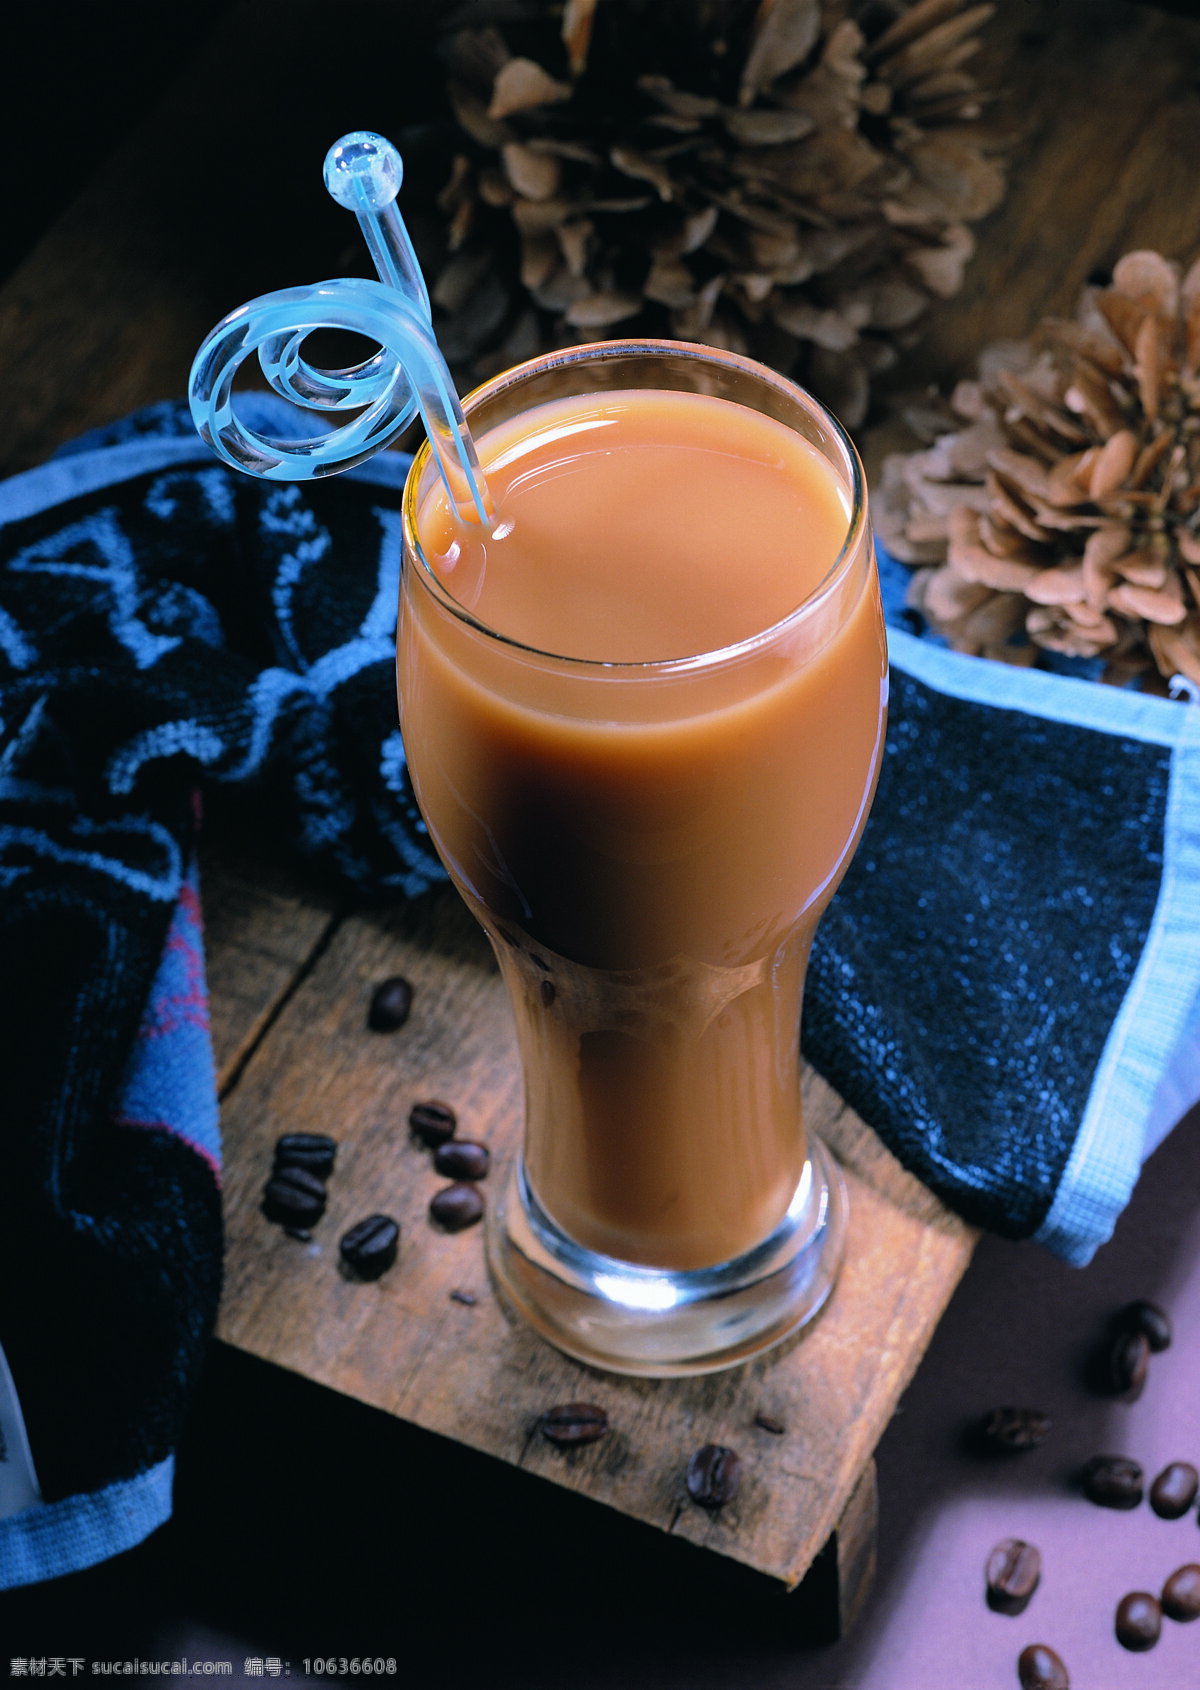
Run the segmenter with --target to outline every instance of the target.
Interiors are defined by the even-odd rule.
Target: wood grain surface
[[[1109,271],[1123,252],[1149,246],[1185,263],[1200,253],[1200,16],[1178,16],[1129,0],[1005,0],[985,30],[987,46],[978,63],[981,77],[1004,92],[993,108],[997,125],[1011,131],[1008,193],[1002,208],[976,230],[978,245],[960,293],[931,313],[918,346],[897,376],[898,385],[953,381],[970,369],[977,351],[992,339],[1027,336],[1042,315],[1071,315],[1080,289],[1094,270]]]
[[[970,1255],[973,1235],[897,1165],[879,1142],[815,1075],[805,1077],[806,1114],[842,1159],[851,1193],[847,1264],[832,1302],[810,1333],[739,1369],[685,1382],[629,1380],[591,1370],[558,1354],[505,1312],[492,1293],[484,1263],[482,1227],[447,1235],[428,1220],[428,1200],[443,1182],[406,1126],[412,1103],[437,1097],[457,1109],[460,1136],[484,1140],[493,1152],[485,1193],[496,1189],[521,1142],[520,1076],[506,996],[489,949],[455,894],[447,890],[385,916],[347,915],[315,935],[304,975],[279,1005],[279,978],[260,968],[261,1014],[274,1017],[225,1100],[227,1277],[218,1336],[241,1348],[795,1585],[836,1525]],[[340,1143],[326,1214],[305,1243],[266,1221],[259,1206],[276,1138],[286,1131],[330,1132]],[[281,905],[249,883],[236,888],[227,869],[207,907],[213,969],[242,973],[239,957],[279,956]],[[392,1215],[401,1224],[401,1259],[379,1282],[356,1283],[338,1267],[337,1240],[351,1225],[374,1211]],[[714,1514],[690,1503],[683,1480],[691,1452],[708,1441],[735,1446],[742,1456],[743,1476],[737,1502]],[[601,1443],[566,1453],[542,1440],[536,1425],[545,1408],[577,1399],[605,1407],[613,1429]],[[414,985],[413,1012],[403,1029],[386,1035],[369,1031],[366,1014],[373,986],[398,972]],[[217,1055],[223,1070],[241,1057],[240,1031],[227,1023]],[[754,1424],[761,1413],[786,1427],[780,1436]]]

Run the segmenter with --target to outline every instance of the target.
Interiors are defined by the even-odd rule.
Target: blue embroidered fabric
[[[413,800],[395,715],[394,646],[404,460],[388,453],[344,476],[298,486],[253,482],[212,462],[182,405],[162,405],[76,443],[56,460],[0,487],[0,1018],[8,1048],[4,1182],[0,1184],[0,1339],[24,1413],[42,1501],[0,1521],[0,1584],[54,1575],[126,1546],[165,1517],[173,1450],[215,1311],[220,1279],[219,1155],[193,857],[199,787],[263,828],[269,845],[363,898],[415,897],[442,877]],[[859,853],[817,936],[805,1005],[804,1050],[906,1165],[971,1221],[1084,1262],[1111,1230],[1146,1155],[1200,1091],[1200,709],[962,657],[892,628],[893,707],[880,789]],[[266,397],[250,425],[296,433]]]

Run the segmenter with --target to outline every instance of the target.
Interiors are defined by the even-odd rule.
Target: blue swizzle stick
[[[429,296],[409,237],[395,203],[404,172],[400,155],[384,137],[361,130],[345,136],[330,149],[323,168],[326,187],[337,202],[356,213],[380,279],[340,278],[262,295],[229,314],[207,336],[193,361],[188,396],[197,429],[216,454],[231,466],[270,480],[307,480],[351,468],[395,441],[419,411],[451,502],[463,520],[489,524],[495,512],[456,391],[433,334]],[[318,438],[286,442],[259,434],[241,423],[233,410],[232,385],[240,364],[255,350],[271,388],[295,403],[322,411],[359,411],[355,419]],[[378,343],[381,350],[352,369],[325,371],[310,366],[300,355],[305,337],[319,327],[352,330]]]

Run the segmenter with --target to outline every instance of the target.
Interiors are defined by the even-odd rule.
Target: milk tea
[[[499,517],[493,534],[456,519],[438,482],[417,489],[408,513],[417,540],[406,558],[399,633],[400,719],[414,787],[433,840],[453,879],[492,938],[515,1007],[526,1085],[525,1169],[531,1189],[552,1221],[589,1249],[636,1263],[684,1270],[723,1262],[760,1242],[782,1219],[805,1167],[798,1067],[798,1011],[812,934],[860,834],[879,767],[886,705],[886,647],[867,536],[849,556],[850,493],[821,452],[784,424],[725,398],[634,388],[545,402],[483,434],[477,443]]]

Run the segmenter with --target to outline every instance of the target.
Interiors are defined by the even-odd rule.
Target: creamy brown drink
[[[552,400],[479,435],[477,445],[501,521],[494,537],[457,521],[436,478],[411,490],[406,516],[414,537],[402,595],[399,647],[401,722],[414,785],[435,846],[494,944],[514,1003],[526,1082],[525,1170],[533,1193],[557,1227],[588,1249],[632,1263],[683,1270],[724,1262],[759,1243],[783,1218],[806,1165],[798,1070],[799,1005],[811,936],[862,829],[882,750],[887,658],[868,537],[846,557],[850,492],[821,451],[776,419],[711,395],[634,389]]]

